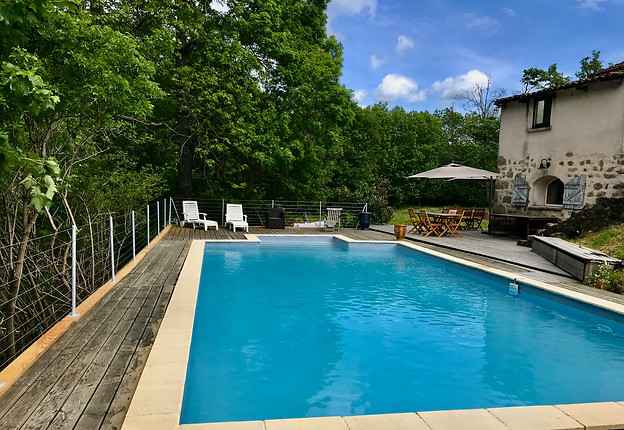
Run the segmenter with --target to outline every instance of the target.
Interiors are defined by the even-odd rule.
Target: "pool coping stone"
[[[205,244],[214,242],[245,243],[262,241],[257,235],[245,234],[247,240],[193,240],[173,293],[122,427],[122,430],[247,430],[366,430],[383,428],[421,430],[466,429],[579,429],[611,429],[624,427],[624,402],[611,402],[576,404],[442,411],[414,412],[394,414],[351,416],[195,424],[179,424],[198,291]],[[381,243],[398,244],[440,258],[511,280],[515,279],[520,282],[624,315],[624,306],[503,271],[448,255],[410,243],[401,241],[357,241],[338,234],[327,235],[348,243]],[[292,235],[299,238],[303,235]]]

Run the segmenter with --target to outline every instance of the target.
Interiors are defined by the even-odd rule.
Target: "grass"
[[[624,259],[624,223],[601,231],[589,233],[582,237],[571,241],[577,244],[603,252],[615,258]]]
[[[392,218],[388,224],[404,224],[411,225],[410,218],[408,212],[408,208],[403,208],[399,209],[394,209]],[[444,207],[416,207],[410,206],[410,208],[414,208],[414,210],[418,212],[420,210],[425,210],[429,212],[441,212]]]
[[[615,258],[624,259],[624,224],[620,224],[600,231],[589,233],[580,238],[571,240],[571,242],[593,249],[600,251]],[[620,294],[624,294],[624,271],[620,268],[613,268],[606,266],[599,268],[595,275],[590,278],[588,284],[597,288]]]

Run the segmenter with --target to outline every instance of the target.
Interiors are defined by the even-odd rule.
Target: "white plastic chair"
[[[248,233],[249,229],[247,219],[247,215],[243,214],[242,204],[227,204],[225,217],[226,221],[225,225],[228,226],[229,224],[235,233],[236,228],[244,228]]]
[[[197,201],[183,201],[183,220],[179,222],[182,227],[187,223],[192,224],[194,229],[196,224],[202,225],[207,232],[208,226],[215,227],[218,232],[218,224],[216,221],[208,220],[206,213],[200,213],[198,207]]]
[[[327,212],[324,223],[324,231],[328,231],[328,229],[332,229],[333,232],[336,229],[340,230],[340,215],[343,208],[331,208],[327,207]]]

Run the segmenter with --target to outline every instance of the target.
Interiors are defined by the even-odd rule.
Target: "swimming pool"
[[[502,406],[620,400],[624,397],[624,331],[620,322],[583,312],[531,293],[531,287],[521,286],[521,295],[510,294],[508,285],[494,276],[484,276],[397,245],[346,244],[336,239],[308,238],[304,241],[263,238],[260,244],[210,244],[206,247],[182,408],[182,423],[381,413]]]

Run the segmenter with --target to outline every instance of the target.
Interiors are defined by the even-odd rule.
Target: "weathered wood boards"
[[[136,271],[121,281],[82,319],[55,343],[0,399],[0,429],[14,429],[75,428],[90,429],[119,427],[122,422],[167,303],[188,248],[189,242],[181,241],[169,241],[158,244],[137,267]]]
[[[569,273],[577,279],[586,282],[602,264],[617,265],[621,263],[621,261],[595,250],[577,245],[559,238],[535,236],[533,239],[532,250],[539,255]]]

